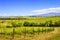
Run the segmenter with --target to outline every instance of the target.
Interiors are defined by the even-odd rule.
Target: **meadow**
[[[27,17],[21,16],[23,17],[19,17],[5,18],[0,18],[0,40],[51,40],[54,39],[50,37],[56,37],[53,35],[60,35],[59,32],[60,34],[59,29],[60,31],[60,16],[56,16],[46,17]],[[58,40],[57,37],[56,40]],[[4,39],[2,39],[2,38],[3,38]]]

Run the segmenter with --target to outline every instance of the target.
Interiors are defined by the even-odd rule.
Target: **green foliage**
[[[26,19],[23,19],[23,17],[21,17],[22,19],[18,19],[17,21],[16,19],[11,20],[10,18],[9,20],[6,19],[6,20],[4,20],[4,22],[2,22],[3,21],[3,19],[0,19],[0,27],[2,27],[0,28],[0,33],[3,34],[5,33],[5,34],[12,34],[13,33],[13,27],[15,29],[15,32],[14,33],[16,33],[16,34],[24,34],[24,33],[27,33],[27,34],[34,34],[34,33],[43,33],[43,32],[50,32],[50,31],[54,31],[54,28],[53,27],[60,27],[60,17],[57,16],[57,17],[54,16],[54,17],[38,17],[38,18],[37,17],[31,18],[31,17],[24,17],[24,18],[26,18]],[[26,26],[24,27],[24,26]],[[2,23],[1,22],[2,22]],[[11,26],[10,26],[11,25]],[[4,28],[3,27],[4,27]],[[2,29],[1,28],[2,28]]]

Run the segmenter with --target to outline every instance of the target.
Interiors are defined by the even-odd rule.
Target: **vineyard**
[[[46,28],[42,27],[19,27],[21,28],[18,27],[16,28],[15,29],[14,34],[24,34],[22,33],[26,34],[30,34],[39,33],[47,32],[54,31],[54,28],[50,27],[44,27]],[[13,33],[13,29],[15,28],[0,28],[0,34],[8,34],[12,35]]]
[[[49,35],[50,34],[50,35],[54,35],[55,34],[54,31],[56,31],[60,27],[60,19],[59,18],[60,18],[59,16],[53,16],[53,17],[21,17],[21,18],[18,18],[18,17],[12,17],[12,18],[0,18],[0,40],[32,40],[33,37],[33,40],[37,40],[38,39],[38,40],[47,40],[45,39],[46,35]],[[39,38],[39,37],[42,37],[42,38]],[[45,35],[45,37],[43,35]],[[36,35],[37,37],[35,37]],[[36,39],[34,39],[34,38],[36,38]],[[58,28],[56,29],[56,28]],[[42,38],[44,38],[42,39]],[[60,30],[60,29],[59,30]],[[38,36],[39,36],[39,37]],[[37,37],[38,37],[38,38]],[[2,39],[3,38],[3,39]],[[48,39],[48,38],[47,39]]]

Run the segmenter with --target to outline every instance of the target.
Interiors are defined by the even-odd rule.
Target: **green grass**
[[[54,31],[53,28],[47,27],[43,28],[45,27],[16,27],[15,30],[16,35],[17,34],[24,33],[28,33],[26,34],[30,33],[28,34],[35,33],[39,33],[37,32],[41,33],[39,32],[45,32]],[[0,28],[0,33],[11,34],[13,33],[13,28]]]
[[[3,30],[2,33],[4,33],[4,31],[6,31],[6,33],[12,33],[13,28],[6,28],[7,25],[11,25],[11,22],[13,22],[17,24],[17,23],[22,23],[21,25],[21,27],[17,27],[15,28],[16,33],[20,33],[23,32],[25,29],[28,33],[29,31],[32,32],[33,28],[36,33],[37,31],[42,31],[42,28],[43,28],[43,31],[46,31],[51,29],[52,30],[52,28],[43,28],[43,27],[40,27],[40,28],[37,27],[34,27],[34,28],[33,27],[24,27],[23,24],[26,21],[28,22],[33,22],[39,24],[39,23],[45,23],[46,21],[49,21],[52,20],[53,23],[57,21],[60,21],[60,17],[58,16],[55,17],[54,15],[53,17],[34,17],[35,18],[25,17],[25,18],[28,18],[26,20],[23,19],[21,20],[21,19],[20,20],[0,20],[0,27],[4,29],[0,29],[0,33],[1,33],[1,30]],[[4,23],[1,23],[2,21],[6,21]],[[44,29],[47,29],[47,30]],[[5,29],[7,29],[5,30]],[[38,30],[38,29],[40,29]]]
[[[39,33],[50,32],[54,31],[53,27],[25,27],[24,28],[23,23],[26,21],[31,23],[32,22],[39,24],[40,23],[46,23],[44,22],[52,20],[53,23],[56,22],[60,21],[60,16],[55,16],[57,17],[53,16],[55,17],[36,17],[32,18],[28,17],[27,18],[26,20],[22,19],[23,20],[0,20],[0,30],[0,34],[12,34],[13,33],[13,29],[15,29],[15,34],[25,34],[23,33],[30,34]],[[10,28],[6,28],[7,25],[11,25],[11,22],[18,23],[22,23],[21,27],[17,27],[13,28],[14,27]],[[48,40],[59,40],[60,38],[60,36],[57,36],[55,37]],[[1,23],[2,21],[6,21],[3,23]],[[26,18],[26,17],[25,16],[25,18]]]

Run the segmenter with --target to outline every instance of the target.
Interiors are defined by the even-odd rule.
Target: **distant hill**
[[[33,15],[29,17],[36,17],[41,16],[39,17],[51,16],[60,16],[60,13],[47,13],[45,14]]]
[[[48,14],[37,15],[40,16],[60,16],[60,13],[46,13]]]
[[[0,16],[0,18],[22,18],[33,17],[41,17],[52,16],[60,16],[60,13],[45,13],[47,14],[42,14],[36,15],[24,16]]]

